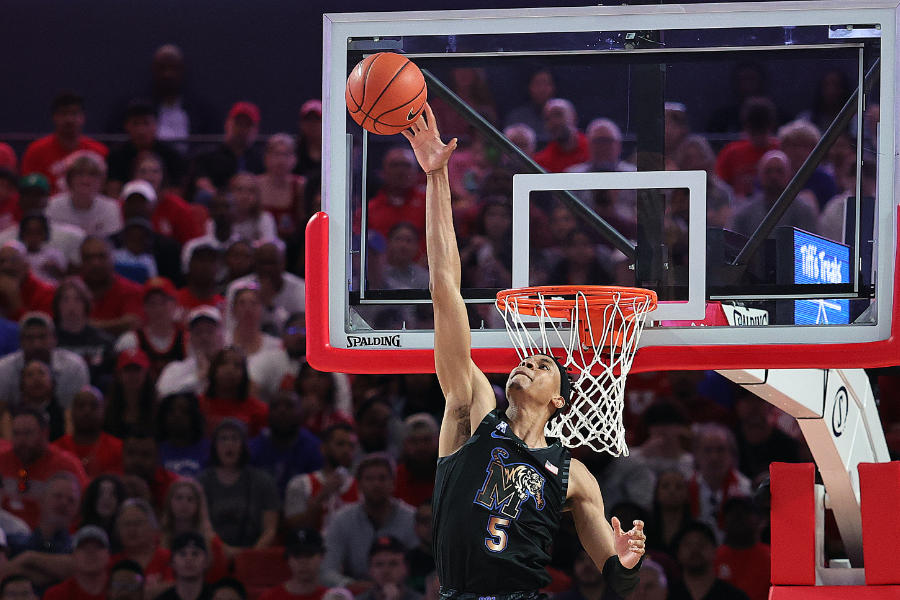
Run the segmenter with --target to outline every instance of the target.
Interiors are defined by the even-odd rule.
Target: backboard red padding
[[[770,465],[771,513],[771,576],[773,585],[815,585],[815,503],[814,497],[815,469],[813,463],[781,463],[775,462]]]
[[[858,468],[860,484],[865,576],[867,585],[900,584],[900,560],[897,555],[900,550],[900,462],[895,461],[886,463],[860,463]]]

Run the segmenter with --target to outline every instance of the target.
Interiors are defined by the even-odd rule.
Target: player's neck
[[[530,448],[542,448],[548,445],[544,434],[544,430],[546,423],[546,418],[543,410],[539,413],[526,407],[522,407],[511,403],[505,413],[512,432]]]

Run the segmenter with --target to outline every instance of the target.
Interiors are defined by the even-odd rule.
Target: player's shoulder
[[[581,461],[573,457],[570,461],[569,468],[569,479],[567,491],[567,499],[582,498],[599,493],[599,485],[595,477]]]

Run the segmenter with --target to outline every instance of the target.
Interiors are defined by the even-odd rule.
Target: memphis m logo
[[[487,474],[483,485],[476,495],[474,502],[491,510],[499,510],[500,514],[517,520],[522,504],[529,498],[533,498],[537,509],[542,510],[545,504],[543,493],[545,479],[533,466],[526,464],[505,464],[504,459],[509,459],[509,453],[503,448],[494,448],[491,453],[492,459],[486,470]]]

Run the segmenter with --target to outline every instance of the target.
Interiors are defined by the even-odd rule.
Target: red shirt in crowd
[[[40,500],[43,494],[46,482],[51,476],[60,471],[69,471],[75,475],[83,490],[87,485],[89,480],[80,462],[73,454],[49,444],[43,456],[27,467],[23,465],[11,448],[0,453],[0,476],[2,480],[3,495],[2,508],[21,518],[33,529],[39,524]]]
[[[769,596],[770,568],[770,549],[768,545],[758,542],[755,546],[747,549],[736,549],[723,545],[717,549],[715,561],[715,570],[717,577],[731,584],[745,592],[751,600],[766,600]]]
[[[84,445],[76,443],[72,434],[67,434],[52,443],[58,447],[71,453],[80,459],[87,475],[92,479],[101,474],[108,473],[122,473],[122,440],[102,431],[97,441],[92,444]]]
[[[187,286],[177,291],[175,297],[177,305],[186,310],[189,311],[200,306],[208,305],[217,308],[221,311],[224,308],[225,300],[223,296],[219,294],[215,294],[205,298],[199,298],[191,292]]]
[[[53,315],[53,297],[56,289],[54,285],[39,278],[29,271],[23,280],[20,286],[20,290],[22,305],[21,309],[15,314],[9,317],[11,320],[18,321],[26,312],[33,311],[40,311],[49,315]]]
[[[420,187],[412,187],[401,197],[390,195],[382,189],[368,201],[367,226],[370,230],[378,231],[386,240],[390,229],[401,222],[410,223],[419,231],[420,247],[424,253],[425,247],[425,193]]]
[[[143,311],[143,287],[117,274],[113,274],[113,283],[103,295],[93,298],[93,304],[90,316],[91,319],[103,321],[117,319],[127,314],[142,315]]]
[[[205,234],[205,219],[200,218],[201,213],[196,212],[179,196],[170,192],[164,192],[156,205],[151,219],[155,230],[162,235],[173,238],[181,244]]]
[[[79,150],[91,150],[106,158],[109,151],[105,145],[95,140],[84,136],[80,137],[76,148],[70,151],[65,149],[61,144],[56,134],[50,134],[35,141],[30,144],[23,155],[20,172],[25,175],[37,172],[46,176],[51,185],[51,194],[65,189],[65,159],[72,153]]]
[[[248,428],[248,436],[253,437],[260,433],[262,429],[266,427],[268,422],[268,405],[254,397],[249,397],[242,401],[232,399],[212,398],[205,395],[201,398],[200,407],[207,420],[209,431],[214,430],[225,417],[233,417],[245,423]]]
[[[161,465],[156,468],[153,476],[153,480],[147,482],[150,489],[154,505],[160,512],[164,504],[170,485],[178,480],[179,476],[175,473],[166,469]]]
[[[218,535],[214,535],[209,542],[210,556],[210,565],[206,572],[205,579],[206,583],[214,583],[220,579],[229,575],[229,560],[225,553],[225,544]]]
[[[555,141],[551,141],[544,149],[534,155],[534,160],[541,166],[549,172],[562,172],[572,166],[588,161],[590,157],[588,141],[585,135],[580,132],[576,132],[576,146],[571,150],[564,150],[559,143]]]
[[[405,463],[401,463],[397,465],[396,478],[396,487],[395,496],[414,507],[418,507],[420,505],[431,500],[435,482],[433,474],[425,479],[418,479],[413,476],[408,469]]]
[[[320,586],[313,592],[305,594],[291,594],[286,588],[286,583],[276,587],[268,589],[259,596],[258,600],[321,600],[328,588]]]
[[[757,164],[764,154],[771,150],[778,149],[779,145],[776,139],[768,139],[767,145],[763,147],[754,146],[749,139],[737,140],[726,145],[720,152],[716,160],[715,169],[717,175],[732,187],[737,196],[746,197],[750,196],[754,190],[754,184],[757,174]]]
[[[43,596],[43,600],[105,600],[106,596],[105,593],[95,594],[90,594],[83,589],[73,577],[65,580],[61,583],[47,589]]]
[[[151,559],[146,565],[142,565],[144,572],[145,582],[148,584],[153,584],[165,581],[169,581],[173,580],[173,576],[170,565],[171,554],[169,550],[158,545]],[[119,561],[133,558],[128,556],[123,552],[111,556],[109,564],[110,568]]]

